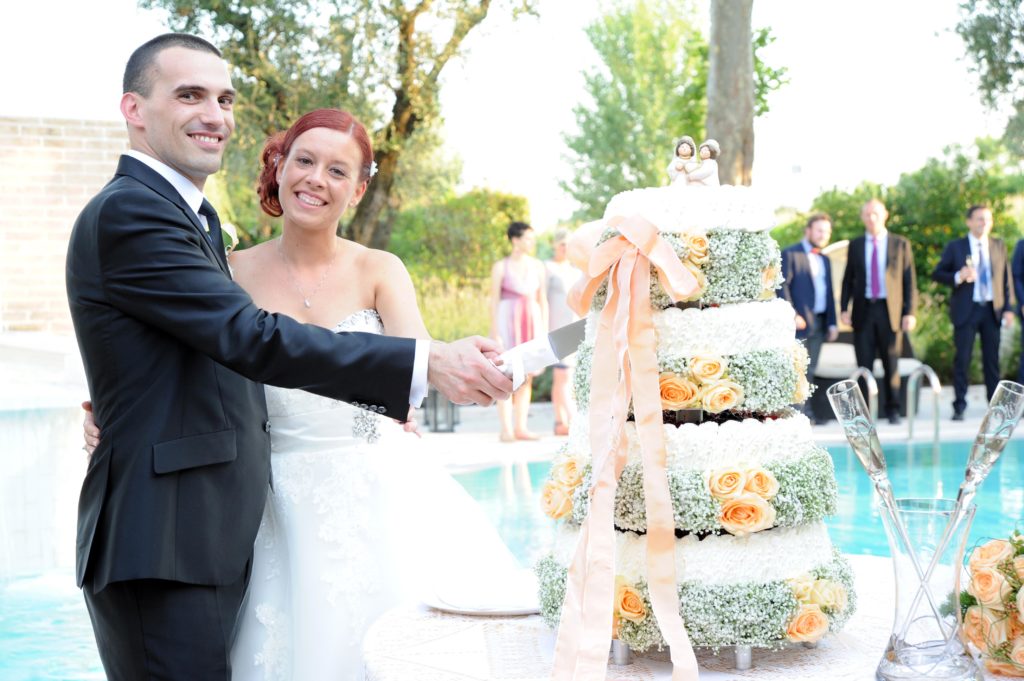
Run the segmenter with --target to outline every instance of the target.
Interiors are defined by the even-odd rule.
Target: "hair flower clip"
[[[378,168],[376,161],[375,160],[371,162],[369,170],[369,177],[372,177],[371,178],[376,175]]]

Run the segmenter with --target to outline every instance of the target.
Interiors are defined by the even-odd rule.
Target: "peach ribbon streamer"
[[[635,422],[641,445],[647,529],[647,576],[652,609],[671,654],[674,681],[695,681],[698,677],[696,659],[680,614],[676,584],[674,516],[668,484],[654,325],[650,305],[650,276],[653,263],[663,288],[673,300],[685,300],[701,286],[653,224],[639,216],[613,218],[606,223],[621,233],[592,250],[584,279],[569,292],[569,305],[579,314],[586,315],[593,296],[603,281],[608,280],[607,301],[598,319],[593,361],[590,413],[594,479],[589,513],[582,526],[579,541],[569,572],[556,645],[552,679],[556,681],[605,681],[609,646],[613,628],[615,560],[614,504],[615,490],[626,462],[627,448],[625,428],[629,399],[633,398]]]

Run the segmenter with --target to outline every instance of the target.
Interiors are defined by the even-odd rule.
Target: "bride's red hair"
[[[308,130],[316,128],[327,128],[351,135],[359,147],[362,154],[362,163],[360,169],[360,180],[365,182],[370,179],[371,167],[374,159],[372,145],[367,132],[362,123],[347,111],[336,109],[325,108],[312,111],[301,116],[288,130],[275,134],[268,140],[261,155],[261,169],[257,185],[257,192],[260,198],[260,204],[264,212],[276,218],[283,214],[278,196],[279,186],[276,179],[277,166],[287,157],[296,138]]]

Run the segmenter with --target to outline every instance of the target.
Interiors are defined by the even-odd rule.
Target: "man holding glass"
[[[954,387],[953,420],[963,420],[968,382],[968,373],[975,337],[981,334],[982,362],[987,398],[991,399],[999,381],[999,362],[998,358],[1000,323],[1011,324],[1014,316],[1011,301],[1012,280],[1006,246],[1002,240],[990,236],[993,223],[992,212],[986,205],[971,205],[966,214],[966,223],[969,231],[968,236],[949,242],[931,277],[936,281],[953,287],[950,303],[950,315],[954,328]]]

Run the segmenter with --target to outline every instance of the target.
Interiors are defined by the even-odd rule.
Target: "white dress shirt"
[[[823,260],[825,256],[818,253],[811,253],[813,247],[810,242],[805,239],[802,242],[804,250],[807,255],[812,276],[814,288],[814,314],[825,314],[827,307],[827,288],[825,264]]]
[[[199,210],[205,197],[201,191],[187,178],[170,166],[138,150],[127,150],[124,154],[141,162],[156,172],[171,184],[198,218],[205,228],[209,229],[205,216],[199,214]],[[419,409],[427,393],[427,372],[430,344],[430,339],[416,339],[414,362],[409,401],[409,405]]]
[[[988,237],[981,241],[972,234],[968,235],[973,264],[977,272],[974,283],[973,301],[977,303],[993,302],[993,293],[991,264]],[[988,285],[987,290],[983,291],[981,266],[982,262],[986,271]]]
[[[876,237],[877,241],[878,254],[879,290],[878,298],[883,299],[887,297],[886,280],[885,276],[887,260],[887,240],[888,232],[884,228]],[[865,297],[872,300],[872,269],[871,260],[873,244],[871,235],[865,233],[865,258],[866,284]]]

